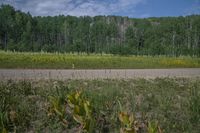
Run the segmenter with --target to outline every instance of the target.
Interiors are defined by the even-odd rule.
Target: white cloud
[[[52,16],[62,14],[67,15],[80,16],[87,15],[91,16],[102,15],[110,15],[125,11],[126,11],[128,7],[132,7],[131,8],[132,11],[129,12],[134,12],[134,7],[138,4],[145,1],[146,0],[0,0],[0,3],[7,3],[11,4],[16,7],[16,8],[21,10],[27,12],[29,11],[31,14],[35,16],[40,15],[45,16],[49,15]]]
[[[114,14],[125,11],[129,7],[131,6],[132,11],[129,12],[133,12],[135,6],[140,3],[144,1],[145,0],[122,0],[100,1],[92,1],[92,0],[81,4],[74,9],[70,11],[69,12],[70,15],[74,15],[78,16],[87,15],[93,16],[98,15],[109,15]]]

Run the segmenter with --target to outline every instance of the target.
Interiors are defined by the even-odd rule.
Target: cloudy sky
[[[138,18],[150,17],[169,16],[176,16],[194,14],[200,14],[200,0],[0,0],[0,4],[9,4],[13,6],[17,9],[19,9],[25,12],[30,12],[32,15],[37,16],[53,16],[61,14],[65,15],[82,16],[86,15],[90,16],[103,15],[116,15],[133,17]]]

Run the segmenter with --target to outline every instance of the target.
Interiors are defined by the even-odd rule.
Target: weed
[[[159,125],[158,126],[158,122],[148,122],[148,131],[147,129],[148,133],[162,133],[162,131]]]
[[[197,88],[197,86],[195,83],[194,87],[193,85],[190,91],[189,107],[191,116],[191,122],[193,122],[195,124],[199,124],[200,122],[200,92]]]
[[[53,68],[57,69],[61,68],[70,69],[108,69],[113,68],[117,69],[128,68],[178,68],[183,67],[196,68],[200,67],[199,58],[195,57],[176,57],[178,58],[173,57],[157,56],[158,57],[144,56],[125,56],[103,55],[97,55],[99,54],[86,55],[65,54],[47,53],[28,53],[8,52],[0,51],[0,68]]]
[[[83,93],[78,91],[78,92],[73,93],[67,96],[67,100],[68,104],[71,109],[71,113],[73,116],[74,120],[80,124],[80,130],[81,128],[83,132],[92,133],[94,130],[94,124],[95,122],[93,114],[91,104],[90,106],[90,102],[83,98],[82,94]]]
[[[0,130],[10,132],[66,132],[73,133],[78,131],[85,132],[119,132],[120,128],[124,131],[129,128],[137,132],[159,132],[161,126],[163,132],[173,132],[180,133],[185,132],[196,133],[200,131],[199,118],[199,104],[200,78],[188,79],[189,78],[173,79],[165,78],[163,79],[157,79],[147,80],[143,79],[131,80],[69,80],[64,82],[62,81],[37,81],[33,82],[27,81],[6,81],[0,82],[0,123]],[[118,100],[125,109],[122,109],[118,104]],[[81,93],[75,90],[81,90]],[[159,120],[159,124],[155,122]]]

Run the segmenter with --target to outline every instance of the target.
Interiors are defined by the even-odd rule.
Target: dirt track
[[[181,69],[115,69],[95,70],[58,70],[44,69],[46,70],[40,69],[0,69],[0,80],[11,79],[15,80],[26,79],[33,79],[37,80],[44,79],[56,79],[60,80],[73,79],[120,79],[141,78],[146,78],[167,77],[200,77],[200,68],[185,68]]]

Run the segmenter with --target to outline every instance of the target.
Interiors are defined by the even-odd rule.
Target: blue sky
[[[136,18],[154,17],[169,16],[183,16],[193,14],[200,14],[200,0],[0,0],[0,4],[4,3],[5,4],[9,4],[13,6],[17,9],[19,9],[25,12],[29,12],[34,16],[53,16],[61,14],[66,15],[78,16],[82,16],[89,15],[87,16],[108,15],[113,15],[126,16]]]

